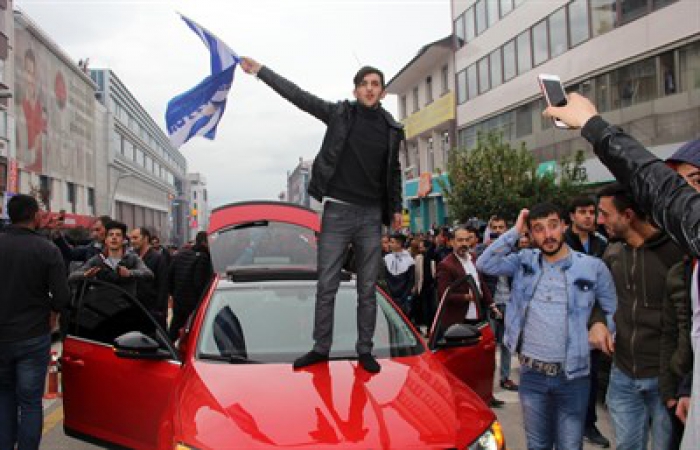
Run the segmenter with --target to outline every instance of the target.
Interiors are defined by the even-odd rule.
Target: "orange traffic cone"
[[[54,399],[61,396],[59,389],[59,376],[58,359],[58,355],[56,351],[51,351],[51,356],[48,368],[47,379],[46,386],[47,386],[45,394],[43,398],[46,399]]]

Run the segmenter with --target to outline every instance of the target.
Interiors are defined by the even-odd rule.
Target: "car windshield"
[[[199,340],[199,357],[205,359],[231,358],[233,362],[247,359],[256,362],[289,363],[312,348],[313,344],[312,336],[315,300],[315,283],[265,282],[239,286],[222,288],[215,293],[209,305]],[[418,355],[425,348],[401,316],[381,293],[377,292],[377,317],[373,353],[378,357]],[[356,354],[357,326],[356,322],[357,294],[353,283],[341,285],[336,297],[333,342],[330,359],[354,358]]]
[[[211,234],[209,239],[213,265],[215,270],[220,273],[226,272],[227,268],[235,267],[276,266],[299,266],[316,267],[316,244],[317,240],[313,230],[297,225],[281,222],[262,220],[240,224]]]

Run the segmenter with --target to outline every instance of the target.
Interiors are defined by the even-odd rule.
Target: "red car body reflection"
[[[204,360],[197,354],[207,311],[219,286],[233,283],[217,276],[186,329],[176,349],[169,343],[161,343],[164,357],[147,359],[119,356],[112,346],[69,333],[64,341],[63,368],[65,427],[67,434],[85,439],[133,448],[185,449],[266,448],[467,448],[493,425],[496,417],[483,401],[490,398],[493,378],[493,335],[487,325],[483,325],[478,346],[432,349],[416,334],[421,350],[417,355],[381,358],[382,371],[373,376],[360,369],[356,360],[335,360],[296,371],[287,363],[246,364]],[[319,231],[319,217],[309,210],[277,203],[247,203],[224,207],[214,211],[211,221],[212,233],[241,223],[262,220],[286,222]],[[80,310],[82,300],[75,303]]]

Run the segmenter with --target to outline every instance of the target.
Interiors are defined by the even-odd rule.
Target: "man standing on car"
[[[564,222],[560,211],[553,204],[543,203],[521,211],[514,227],[491,244],[477,261],[477,268],[487,274],[513,277],[512,296],[506,314],[505,343],[511,351],[519,354],[521,373],[519,391],[528,446],[533,449],[581,449],[588,400],[590,365],[589,361],[588,320],[594,304],[599,304],[611,324],[616,302],[615,287],[610,272],[602,260],[571,250],[564,242]],[[526,224],[537,248],[515,251],[517,240],[526,231]]]
[[[380,366],[372,354],[377,305],[375,286],[381,263],[380,251],[381,223],[399,228],[402,222],[401,175],[398,157],[400,144],[404,137],[402,126],[379,103],[386,94],[384,76],[378,69],[366,65],[353,77],[355,101],[327,102],[303,90],[253,59],[243,57],[241,64],[243,70],[256,76],[293,104],[324,122],[328,127],[320,150],[313,164],[308,194],[325,203],[318,252],[318,279],[313,337],[315,341],[313,350],[294,361],[294,367],[299,368],[328,360],[332,342],[335,298],[340,282],[341,267],[348,244],[352,243],[357,267],[358,307],[357,311],[358,337],[356,348],[361,366],[370,373],[380,372]]]
[[[8,212],[12,224],[0,238],[0,449],[38,449],[41,437],[43,419],[42,398],[50,355],[51,339],[50,334],[56,313],[61,311],[69,302],[69,293],[62,256],[58,248],[35,232],[41,219],[37,200],[28,195],[15,195],[8,203]]]

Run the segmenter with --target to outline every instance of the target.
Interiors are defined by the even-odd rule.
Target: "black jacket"
[[[213,275],[212,263],[208,249],[195,246],[195,247],[178,251],[172,260],[169,271],[168,282],[169,292],[173,297],[173,301],[179,306],[193,307],[197,304],[210,282]]]
[[[685,250],[695,257],[700,257],[700,194],[679,175],[632,137],[623,132],[620,128],[609,124],[599,116],[595,116],[586,123],[582,130],[582,136],[592,143],[596,154],[618,181],[629,188],[640,207],[650,215],[654,223],[662,229]]]
[[[601,259],[607,247],[608,243],[607,241],[596,233],[589,233],[589,250],[587,253],[585,250],[579,236],[569,227],[566,231],[564,235],[565,242],[570,248],[578,252],[590,255]]]
[[[0,234],[0,342],[10,342],[28,339],[50,333],[49,319],[51,310],[59,312],[69,303],[69,290],[66,279],[64,263],[59,249],[53,244],[33,231],[25,228],[11,226]]]
[[[112,283],[117,285],[135,297],[136,295],[136,284],[139,279],[152,279],[154,275],[152,271],[148,268],[140,257],[134,253],[130,252],[126,252],[117,265],[122,266],[130,271],[130,277],[121,277],[116,270],[111,267],[105,262],[106,254],[102,253],[92,257],[83,265],[69,274],[69,281],[75,281],[85,279],[84,273],[91,268],[99,267],[100,269],[95,277],[99,280]]]
[[[357,103],[348,101],[330,102],[323,100],[304,90],[277,74],[263,65],[257,76],[279,94],[299,108],[319,119],[328,126],[320,150],[314,161],[308,191],[316,200],[321,201],[328,191],[329,183],[338,167],[340,156],[346,147],[346,141],[356,116]],[[385,225],[390,225],[394,213],[402,212],[401,170],[399,160],[399,149],[404,137],[403,126],[395,121],[387,111],[380,107],[389,126],[387,171],[385,179],[385,192],[381,193],[383,201],[382,206],[382,220]]]
[[[145,307],[152,311],[166,312],[168,304],[168,262],[162,251],[150,247],[142,259],[145,264],[153,273],[154,277],[150,279],[142,278],[137,280],[136,287],[137,297]]]

